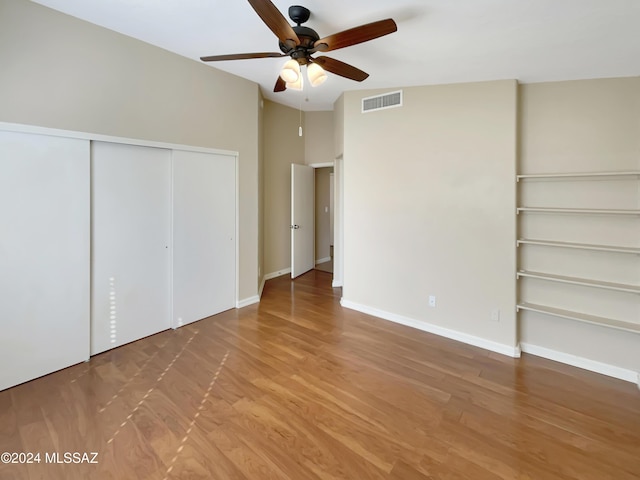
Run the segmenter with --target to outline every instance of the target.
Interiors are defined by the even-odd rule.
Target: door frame
[[[334,231],[334,261],[332,287],[343,287],[343,268],[344,262],[343,239],[343,203],[344,195],[343,170],[343,155],[341,154],[335,158],[333,162],[326,162],[309,164],[309,166],[315,169],[319,168],[330,167],[334,167],[334,223],[333,227]]]

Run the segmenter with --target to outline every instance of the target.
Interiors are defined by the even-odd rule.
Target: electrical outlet
[[[498,308],[491,310],[491,321],[494,322],[500,322],[500,309],[496,309]]]
[[[429,298],[429,306],[432,307],[436,307],[436,297],[434,295],[430,295]]]

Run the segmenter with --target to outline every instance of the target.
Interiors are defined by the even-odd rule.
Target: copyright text
[[[3,452],[0,456],[0,463],[9,464],[33,464],[37,463],[54,464],[98,464],[98,452],[45,452],[41,454],[40,452]]]

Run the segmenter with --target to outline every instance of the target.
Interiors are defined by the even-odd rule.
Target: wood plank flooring
[[[292,282],[286,276],[267,282],[261,304],[212,317],[174,331],[167,331],[94,357],[88,362],[0,392],[0,452],[40,452],[40,464],[0,464],[0,479],[143,479],[436,480],[631,480],[640,478],[640,392],[635,385],[530,356],[515,360],[339,307],[339,290],[331,289],[331,274],[313,271]],[[65,464],[65,452],[98,452],[97,464]],[[60,455],[59,463],[47,463],[52,452]]]

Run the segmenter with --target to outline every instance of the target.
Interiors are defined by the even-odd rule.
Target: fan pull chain
[[[301,111],[302,95],[302,91],[301,94],[299,102],[299,129],[298,133],[299,137],[302,137],[303,135],[303,131],[301,123]]]

